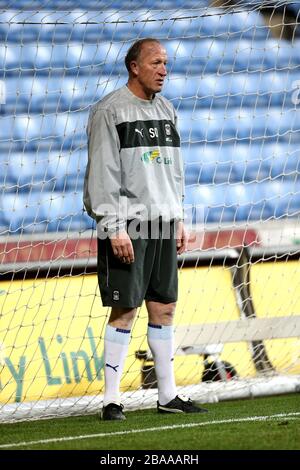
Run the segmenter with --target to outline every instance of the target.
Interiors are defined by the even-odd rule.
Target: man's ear
[[[138,65],[136,61],[131,61],[130,66],[131,71],[134,76],[137,76],[138,74]]]

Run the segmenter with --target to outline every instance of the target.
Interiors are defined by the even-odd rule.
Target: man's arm
[[[99,109],[90,116],[88,126],[88,163],[85,177],[84,192],[84,203],[88,214],[97,221],[97,225],[101,232],[106,232],[111,241],[112,248],[115,255],[123,262],[129,263],[133,261],[134,257],[132,245],[131,241],[126,231],[126,220],[124,215],[121,211],[120,197],[121,181],[121,167],[119,147],[119,139],[112,113],[107,109]]]
[[[177,247],[177,254],[181,254],[187,250],[188,235],[184,225],[184,198],[185,194],[184,173],[183,162],[181,159],[181,194],[180,194],[182,202],[182,214],[181,218],[177,223],[176,243]],[[179,135],[180,135],[178,125],[178,118],[175,110],[174,109],[175,121],[175,126]]]

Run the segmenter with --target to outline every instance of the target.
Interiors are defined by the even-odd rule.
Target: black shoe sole
[[[196,410],[187,411],[185,410],[172,409],[162,408],[158,408],[157,411],[162,414],[176,414],[180,413],[185,414],[192,414],[207,413],[208,411],[208,410],[203,408],[199,408]]]

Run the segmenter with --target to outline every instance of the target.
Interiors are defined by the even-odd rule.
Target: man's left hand
[[[177,225],[177,231],[176,240],[177,252],[179,255],[186,251],[187,249],[187,244],[188,238],[186,230],[184,226],[183,222],[179,221]]]

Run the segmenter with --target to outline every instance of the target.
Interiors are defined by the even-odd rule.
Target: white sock
[[[147,335],[148,343],[154,359],[155,370],[158,383],[158,400],[161,405],[165,405],[173,399],[174,399],[177,394],[173,365],[174,355],[174,339],[173,326],[168,326],[148,324],[148,330]]]
[[[129,341],[130,343],[130,330],[127,330],[113,327],[107,324],[104,339],[104,362],[105,368],[104,372],[105,378],[105,390],[103,402],[103,405],[106,406],[110,403],[115,403],[120,404],[120,383],[123,371],[125,360],[127,356]]]

